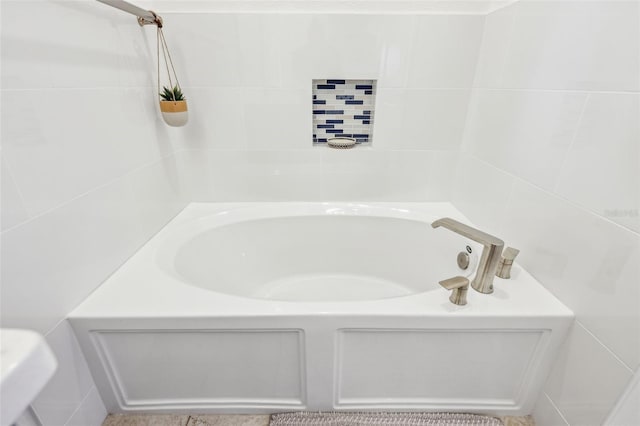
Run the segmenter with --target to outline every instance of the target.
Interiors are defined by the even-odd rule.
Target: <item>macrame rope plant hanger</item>
[[[166,41],[162,28],[162,20],[160,19],[156,22],[157,26],[157,84],[158,94],[160,98],[159,106],[164,120],[168,125],[175,127],[184,126],[188,120],[188,112],[187,103],[184,97]],[[163,86],[161,91],[161,61],[165,65],[169,86]]]

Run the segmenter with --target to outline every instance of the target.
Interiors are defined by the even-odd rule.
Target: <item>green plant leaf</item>
[[[180,101],[184,100],[184,95],[179,87],[177,85],[172,88],[169,88],[165,86],[163,88],[163,93],[159,94],[163,100],[168,101]]]

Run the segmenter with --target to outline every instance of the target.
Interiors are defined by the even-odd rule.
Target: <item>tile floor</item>
[[[104,421],[102,426],[268,426],[269,422],[269,415],[118,415],[110,414]],[[505,426],[535,426],[533,419],[530,415],[525,417],[500,417]]]

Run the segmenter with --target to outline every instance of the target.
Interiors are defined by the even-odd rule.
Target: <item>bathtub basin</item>
[[[266,413],[296,410],[440,410],[522,415],[530,412],[574,315],[518,265],[514,265],[510,281],[496,278],[494,294],[486,295],[469,290],[467,306],[452,305],[438,281],[458,275],[472,277],[481,247],[458,235],[428,226],[433,220],[446,216],[469,222],[449,203],[193,203],[166,226],[69,316],[101,395],[110,412]],[[470,252],[471,264],[467,271],[457,267],[456,256],[460,251]]]

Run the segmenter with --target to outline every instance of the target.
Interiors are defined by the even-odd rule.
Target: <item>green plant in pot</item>
[[[181,89],[178,85],[172,87],[163,86],[163,92],[159,94],[161,99],[160,102],[160,108],[163,118],[168,125],[176,127],[183,126],[188,122],[188,111],[187,104]]]

